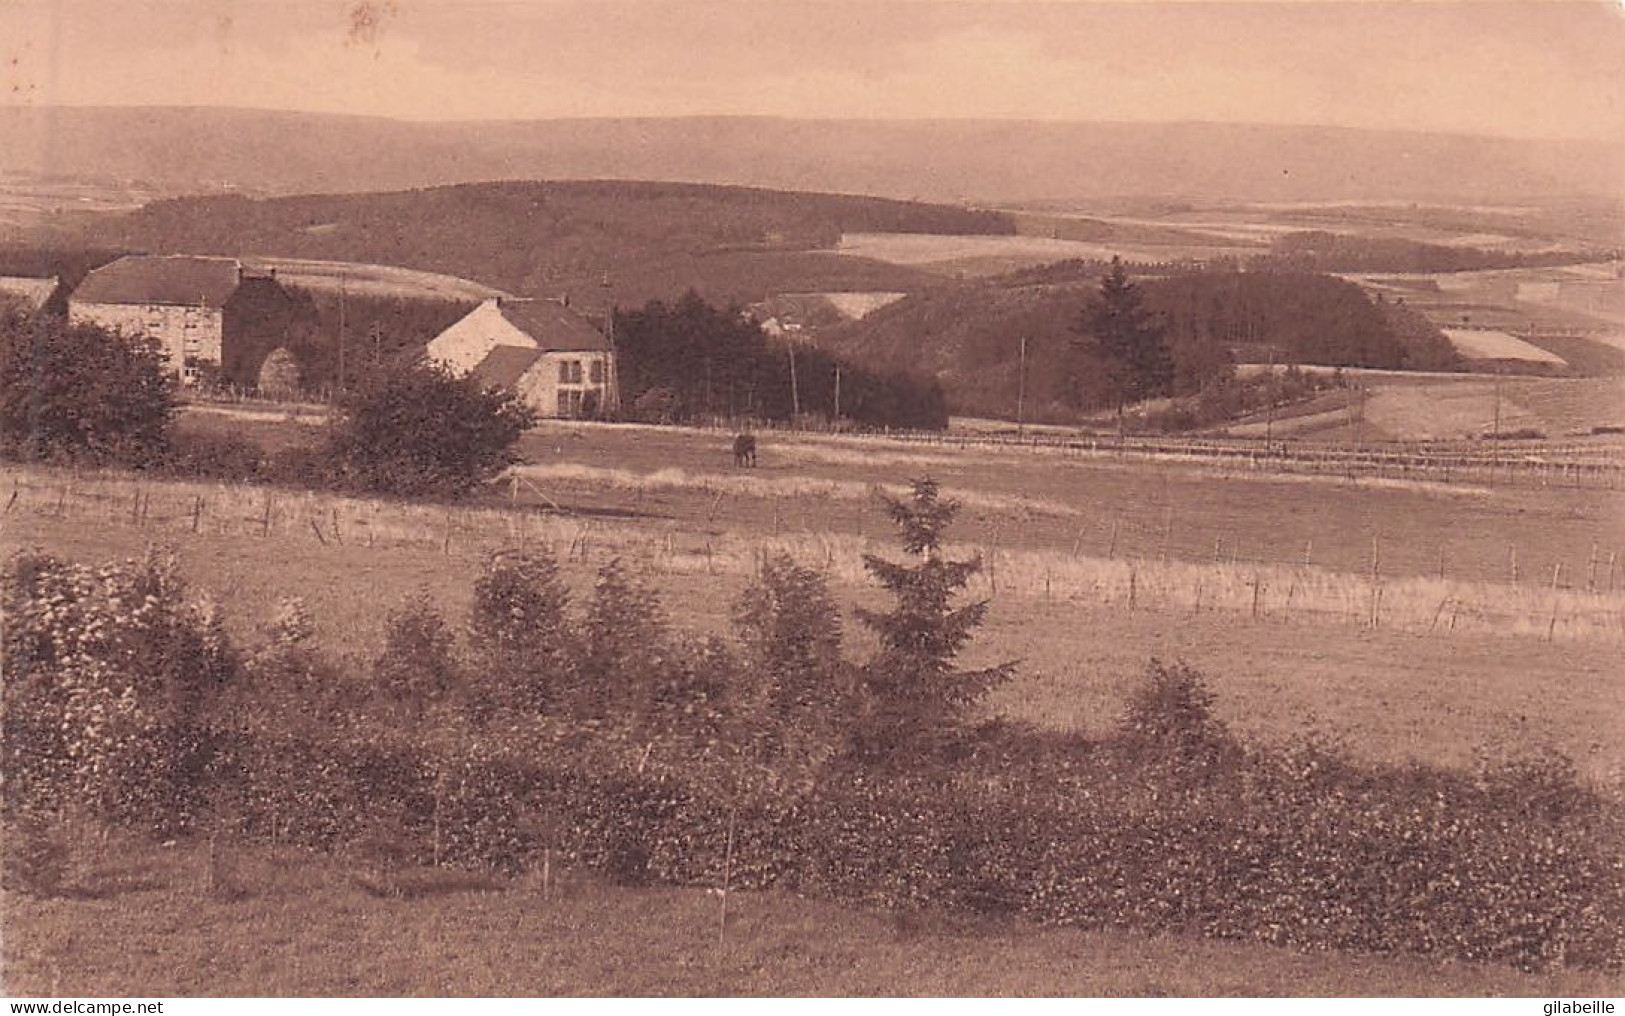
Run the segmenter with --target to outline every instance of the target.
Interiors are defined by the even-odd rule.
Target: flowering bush
[[[42,554],[22,554],[10,560],[0,586],[0,598],[7,620],[3,647],[8,671],[4,692],[7,721],[3,743],[8,805],[50,807],[76,801],[94,813],[154,828],[183,827],[195,806],[195,784],[207,746],[202,714],[210,698],[229,682],[237,667],[212,606],[189,603],[172,560],[159,557],[93,567],[61,562]]]

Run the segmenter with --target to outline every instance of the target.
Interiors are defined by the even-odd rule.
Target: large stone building
[[[289,302],[273,274],[252,272],[233,258],[182,255],[128,255],[90,272],[68,299],[69,318],[73,323],[90,323],[131,336],[151,338],[159,344],[172,371],[185,383],[194,383],[206,368],[222,368],[231,357],[232,337],[262,319],[264,304]],[[246,380],[258,369],[258,363],[235,365]]]
[[[540,416],[570,418],[591,417],[614,402],[614,357],[606,335],[559,301],[502,298],[485,301],[429,342],[425,356],[458,376],[473,374],[489,385],[512,390]]]

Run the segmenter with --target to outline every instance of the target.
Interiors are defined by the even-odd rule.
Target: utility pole
[[[836,361],[834,367],[834,385],[833,408],[833,416],[834,420],[838,421],[840,417],[841,370],[839,361]]]
[[[795,340],[791,339],[788,343],[790,377],[792,392],[792,406],[793,410],[792,425],[801,415],[795,353]]]
[[[340,286],[337,381],[338,387],[341,392],[345,386],[346,323],[346,276],[341,273]]]
[[[1363,449],[1363,430],[1367,390],[1362,384],[1358,389],[1358,414],[1356,420],[1355,440],[1357,449]]]
[[[1027,344],[1027,338],[1023,335],[1020,340],[1020,354],[1018,376],[1018,398],[1017,407],[1018,437],[1024,433],[1024,409],[1025,371]]]
[[[1502,368],[1501,362],[1497,361],[1495,365],[1495,377],[1493,387],[1493,418],[1492,431],[1490,435],[1492,454],[1492,468],[1491,480],[1493,484],[1495,472],[1499,465],[1499,451],[1501,428]]]
[[[1265,456],[1269,457],[1272,446],[1273,419],[1275,404],[1275,346],[1271,343],[1268,348],[1269,353],[1268,370],[1266,388],[1266,425]]]
[[[618,362],[618,355],[615,345],[614,329],[616,310],[609,273],[605,272],[602,279],[601,286],[605,295],[607,308],[605,333],[609,351],[605,380],[605,399],[608,409],[617,414],[620,410],[620,400]]]

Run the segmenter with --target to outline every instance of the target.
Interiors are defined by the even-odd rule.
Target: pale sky
[[[1055,120],[1188,120],[1299,123],[1625,141],[1625,11],[1620,2],[1384,2],[1198,3],[866,2],[552,0],[0,0],[0,103],[39,105],[217,105],[375,115],[417,120],[714,114],[878,118],[1009,118]]]

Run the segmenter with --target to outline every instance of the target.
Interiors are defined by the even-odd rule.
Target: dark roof
[[[523,347],[499,345],[493,348],[488,355],[473,368],[472,375],[488,387],[513,389],[522,375],[543,355],[541,350]]]
[[[501,300],[499,304],[500,313],[512,324],[537,342],[543,352],[608,351],[610,347],[604,335],[586,319],[560,303],[548,300]]]
[[[133,305],[156,304],[201,306],[221,308],[236,290],[239,283],[239,265],[234,259],[183,255],[165,256],[129,255],[90,272],[70,297],[72,302]]]

